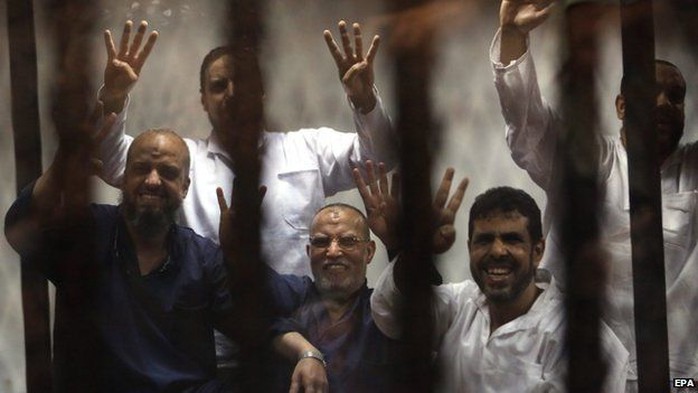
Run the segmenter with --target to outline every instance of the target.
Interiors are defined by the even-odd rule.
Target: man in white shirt
[[[545,244],[542,234],[540,212],[534,200],[523,191],[507,187],[492,188],[477,198],[470,211],[468,247],[470,258],[470,269],[474,282],[469,280],[434,287],[432,310],[436,359],[440,372],[437,391],[490,393],[513,392],[564,392],[567,360],[565,350],[565,324],[563,298],[555,283],[537,279],[536,270],[544,252]],[[372,314],[376,325],[389,337],[398,338],[401,334],[399,312],[404,305],[400,289],[405,283],[399,257],[396,262],[388,266],[379,279],[371,299]],[[606,325],[601,324],[602,355],[608,368],[603,391],[609,393],[622,392],[625,388],[628,354],[618,339]]]
[[[373,62],[378,49],[379,37],[375,36],[368,50],[364,55],[360,26],[355,22],[352,27],[354,39],[353,48],[345,21],[339,21],[343,54],[328,30],[324,32],[325,41],[337,65],[341,81],[353,110],[356,133],[339,132],[328,128],[302,129],[296,132],[263,132],[260,139],[261,169],[260,183],[268,188],[262,207],[261,238],[262,253],[267,263],[278,272],[310,276],[311,272],[306,261],[305,248],[313,215],[324,203],[325,197],[353,188],[352,167],[366,159],[382,160],[391,168],[395,162],[394,148],[395,138],[389,119],[383,108],[374,85]],[[235,164],[223,147],[234,145],[236,140],[243,137],[234,127],[234,119],[229,118],[229,113],[240,105],[233,83],[233,74],[238,61],[229,47],[220,47],[211,51],[204,59],[200,74],[202,106],[212,124],[212,132],[205,141],[185,138],[191,157],[189,197],[184,201],[181,211],[181,223],[218,243],[219,212],[215,189],[220,186],[228,197],[235,177]],[[118,114],[115,124],[101,146],[102,178],[111,185],[118,185],[123,175],[127,149],[133,138],[124,132],[129,92],[138,80],[142,68],[158,37],[157,32],[151,32],[146,39],[147,23],[142,21],[131,43],[132,22],[128,20],[117,51],[109,31],[104,32],[108,58],[100,98],[104,103],[104,111]],[[252,77],[263,80],[254,54],[245,61],[252,61]],[[218,349],[221,354],[228,350]]]
[[[670,372],[672,377],[698,377],[698,339],[690,326],[698,326],[698,314],[692,311],[698,307],[698,292],[694,288],[698,278],[698,252],[696,248],[696,190],[698,186],[698,146],[694,143],[679,145],[683,132],[686,83],[679,69],[668,61],[656,60],[657,79],[656,128],[658,139],[658,161],[661,165],[662,205],[668,315]],[[494,70],[495,82],[507,127],[506,136],[514,161],[548,194],[547,221],[553,221],[547,236],[548,251],[540,266],[550,271],[559,279],[564,276],[558,228],[549,215],[559,208],[552,173],[559,160],[557,153],[557,136],[564,128],[563,120],[542,97],[539,89],[532,55],[528,47],[529,33],[546,19],[554,2],[547,0],[537,1],[503,0],[500,9],[500,29],[491,45],[490,56]],[[601,238],[609,257],[604,318],[630,352],[629,392],[637,388],[629,216],[628,166],[625,145],[625,130],[621,127],[620,138],[606,135],[597,136],[599,151],[598,173],[602,196]],[[615,103],[618,117],[622,121],[625,115],[624,83]]]

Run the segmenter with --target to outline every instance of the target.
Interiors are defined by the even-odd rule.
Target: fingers
[[[145,34],[148,25],[146,21],[141,21],[129,50],[128,56],[132,59],[135,58],[139,49]]]
[[[368,52],[366,56],[367,63],[370,65],[373,64],[374,59],[378,50],[380,43],[380,37],[377,35],[375,35],[369,48]]]
[[[136,72],[141,72],[140,71],[143,66],[156,42],[159,35],[157,31],[151,32],[145,45],[141,51],[136,55],[136,59],[134,62],[134,67],[136,70]]]
[[[436,193],[434,202],[434,206],[439,209],[442,209],[445,205],[447,200],[451,185],[454,174],[454,169],[450,167],[446,169],[444,174],[440,185]]]
[[[352,173],[356,186],[365,205],[368,205],[368,201],[370,196],[367,186],[358,168],[353,168]]]
[[[345,56],[349,58],[353,58],[354,54],[351,45],[347,30],[346,22],[342,20],[338,23],[338,27],[340,32],[340,36],[345,55]]]
[[[115,45],[113,41],[113,38],[111,33],[110,30],[105,30],[104,33],[104,37],[105,45],[107,52],[108,59],[108,63],[111,63],[117,55]]]
[[[331,33],[329,30],[324,30],[323,35],[326,43],[330,52],[335,62],[339,66],[343,62],[343,58],[338,46]]]
[[[225,198],[224,193],[221,187],[217,187],[216,189],[216,193],[219,207],[221,215],[222,214],[229,209],[226,201]]]
[[[358,23],[354,23],[353,26],[353,30],[355,45],[355,53],[357,61],[362,61],[363,59],[363,50],[362,35],[360,26]]]
[[[388,194],[389,190],[388,180],[385,165],[383,162],[379,162],[378,166],[379,174],[379,180],[380,192],[385,195]]]
[[[452,212],[455,219],[455,214],[459,209],[468,186],[469,182],[469,178],[463,178],[459,184],[455,192],[451,198],[448,204],[448,210]]]
[[[128,52],[128,45],[130,40],[130,36],[133,22],[129,20],[125,23],[121,39],[120,44],[118,55],[119,58],[122,58],[126,56]]]
[[[367,160],[365,164],[367,174],[368,186],[370,190],[372,195],[378,195],[379,193],[378,183],[376,179],[374,166],[372,160]]]

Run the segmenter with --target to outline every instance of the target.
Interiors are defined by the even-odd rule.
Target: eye
[[[309,240],[311,246],[318,248],[327,248],[330,246],[332,239],[328,237],[322,236],[314,236],[316,237],[311,237]]]
[[[473,238],[472,243],[476,245],[485,245],[489,244],[493,241],[494,237],[491,235],[484,234],[486,235],[477,235]]]
[[[343,236],[338,238],[338,245],[342,248],[347,249],[351,249],[357,246],[362,240],[358,238],[355,236]]]
[[[523,242],[524,240],[522,236],[516,233],[511,233],[507,234],[503,234],[502,237],[502,241],[508,244],[519,244]]]
[[[178,168],[170,166],[166,166],[159,168],[159,172],[162,177],[168,180],[174,180],[179,176],[180,172]]]
[[[130,167],[130,172],[134,174],[139,175],[147,174],[150,170],[149,166],[143,163],[135,163]]]
[[[209,86],[209,92],[214,93],[220,93],[226,90],[228,85],[229,81],[228,79],[217,79],[209,81],[208,88]]]

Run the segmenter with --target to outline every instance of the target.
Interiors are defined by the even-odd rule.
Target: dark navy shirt
[[[126,393],[181,391],[204,384],[215,376],[215,359],[213,327],[217,320],[232,309],[232,300],[226,282],[226,274],[220,250],[213,242],[196,234],[189,228],[173,225],[168,237],[169,257],[160,268],[145,276],[140,275],[132,244],[117,206],[91,205],[91,211],[94,219],[95,261],[98,265],[99,285],[97,291],[97,324],[104,347],[104,391]],[[28,213],[32,187],[30,186],[20,196],[6,216],[6,226],[12,225]],[[58,297],[62,289],[66,272],[57,266],[53,266],[49,258],[43,258],[42,267],[48,279],[56,285]],[[51,255],[51,250],[42,250],[45,255]],[[60,243],[45,241],[49,246]]]
[[[360,290],[353,305],[341,319],[335,323],[331,321],[312,280],[308,277],[301,277],[290,275],[279,275],[269,269],[269,285],[280,314],[289,316],[276,320],[273,331],[274,335],[295,331],[301,334],[324,354],[327,365],[328,382],[331,393],[340,392],[400,392],[409,391],[400,386],[398,374],[401,364],[399,343],[383,335],[373,321],[370,309],[370,297],[373,290],[364,285]],[[286,365],[285,370],[279,372],[284,376],[276,391],[287,391],[294,365]]]

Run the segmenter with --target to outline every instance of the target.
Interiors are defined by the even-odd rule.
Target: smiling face
[[[147,131],[134,140],[129,150],[122,188],[122,196],[124,211],[127,221],[145,235],[155,231],[167,228],[174,222],[174,216],[187,192],[190,183],[188,173],[189,162],[187,145],[176,134],[169,132]]]
[[[498,304],[513,304],[527,291],[535,291],[534,277],[536,269],[542,257],[544,246],[543,240],[533,241],[528,230],[528,219],[516,211],[509,212],[493,211],[485,216],[474,220],[469,243],[470,261],[470,268],[472,276],[489,301]]]
[[[375,243],[369,239],[368,228],[364,217],[358,212],[346,207],[335,206],[326,208],[317,213],[312,223],[310,234],[312,240],[307,246],[307,251],[311,263],[311,267],[315,280],[315,285],[322,296],[340,300],[346,300],[356,293],[363,285],[366,279],[366,272],[367,266],[371,261],[375,251]]]

